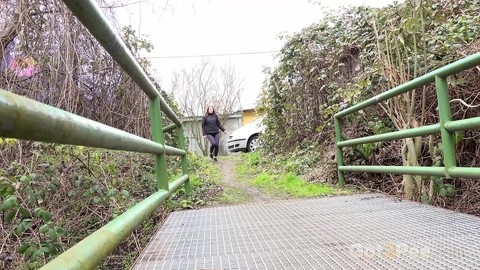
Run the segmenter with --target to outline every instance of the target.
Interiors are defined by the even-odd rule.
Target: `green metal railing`
[[[337,153],[338,172],[339,186],[343,187],[345,183],[345,179],[344,172],[361,172],[384,173],[435,176],[450,178],[455,177],[476,178],[480,178],[480,168],[474,167],[457,167],[456,164],[454,134],[457,131],[476,129],[480,128],[480,117],[476,117],[457,121],[452,121],[447,81],[447,77],[460,72],[474,67],[480,64],[480,52],[472,55],[438,69],[362,102],[335,114],[334,119]],[[430,83],[436,82],[436,89],[438,104],[440,123],[421,127],[408,129],[382,134],[348,140],[344,140],[345,136],[342,133],[342,118],[366,108]],[[377,142],[437,134],[441,134],[443,149],[443,159],[444,167],[400,166],[344,166],[342,147],[353,146],[363,144]]]
[[[13,138],[64,144],[78,145],[109,149],[155,154],[156,158],[156,176],[158,191],[136,205],[75,245],[45,265],[42,269],[93,269],[97,266],[143,221],[158,208],[160,204],[181,186],[185,183],[186,193],[190,191],[184,132],[182,124],[179,119],[163,99],[151,81],[123,42],[115,33],[94,0],[63,0],[75,15],[108,52],[114,59],[148,96],[150,100],[150,116],[153,141],[134,135],[88,119],[0,89],[0,137]],[[183,176],[169,184],[168,179],[165,155],[177,155],[182,157],[181,162]],[[179,149],[164,145],[164,132],[176,130]],[[161,111],[175,123],[163,128]]]

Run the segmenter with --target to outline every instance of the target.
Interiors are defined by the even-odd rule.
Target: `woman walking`
[[[215,161],[217,161],[217,159],[219,148],[219,143],[220,137],[219,132],[220,130],[226,134],[225,130],[221,124],[219,119],[216,114],[213,106],[209,106],[202,120],[202,126],[203,136],[207,138],[211,144],[210,148],[210,152],[209,157]]]

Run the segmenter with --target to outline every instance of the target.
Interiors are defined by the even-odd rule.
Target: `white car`
[[[258,143],[257,143],[259,135],[264,131],[265,127],[262,123],[263,117],[262,117],[234,131],[229,137],[227,144],[228,150],[231,152],[241,152],[239,151],[248,152],[254,152],[258,147]]]

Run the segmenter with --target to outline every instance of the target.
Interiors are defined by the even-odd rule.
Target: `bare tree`
[[[5,0],[0,2],[0,63],[0,87],[10,91],[36,100],[145,137],[150,137],[147,97],[113,60],[60,0]],[[118,30],[132,52],[137,58],[140,64],[148,71],[149,63],[144,59],[139,57],[142,50],[150,51],[153,47],[147,40],[141,37],[130,27],[121,28],[117,26]],[[99,0],[102,5],[122,3],[116,0]],[[116,26],[111,10],[107,8],[106,13]]]
[[[207,60],[202,59],[200,63],[189,70],[184,69],[173,74],[171,89],[171,94],[178,103],[180,111],[194,122],[190,131],[196,143],[202,150],[204,154],[207,154],[207,144],[202,135],[201,122],[201,118],[208,106],[214,106],[216,111],[220,118],[224,121],[231,115],[241,109],[240,98],[242,91],[242,80],[239,73],[235,69],[233,65],[226,65],[219,68]]]
[[[141,136],[151,137],[147,97],[132,80],[74,16],[61,0],[0,0],[0,89],[9,91]],[[121,206],[94,208],[86,207],[79,210],[86,219],[78,222],[68,222],[69,214],[64,211],[77,199],[65,193],[77,188],[81,191],[90,188],[73,185],[72,179],[87,170],[93,175],[90,169],[90,154],[85,157],[75,156],[75,162],[65,151],[45,145],[37,145],[28,141],[20,141],[16,146],[6,148],[4,143],[0,151],[0,168],[12,168],[10,164],[18,164],[11,173],[12,177],[25,174],[33,175],[32,171],[37,171],[41,154],[34,154],[34,149],[47,149],[48,155],[58,154],[58,158],[45,160],[44,165],[60,168],[61,173],[46,177],[39,177],[40,181],[31,186],[37,192],[50,185],[61,187],[51,193],[53,197],[41,197],[48,198],[43,202],[28,199],[30,192],[25,189],[16,188],[10,193],[19,198],[18,204],[29,213],[39,206],[52,212],[54,224],[65,224],[66,231],[76,232],[85,229],[88,222],[88,231],[97,229],[104,224],[98,222],[92,227],[88,219],[94,212],[98,216],[107,215],[106,221],[111,217],[110,213]],[[2,233],[2,240],[0,244],[0,269],[24,269],[27,264],[32,267],[56,255],[64,248],[54,249],[35,257],[13,253],[23,244],[29,243],[32,254],[44,245],[45,238],[38,232],[39,218],[33,220],[31,224],[35,224],[28,231],[16,232],[15,228],[26,220],[15,214],[9,222],[3,218],[0,226]],[[117,28],[117,31],[138,61],[148,74],[149,61],[139,56],[142,50],[148,51],[152,49],[150,42],[136,33],[132,27]],[[140,231],[134,234],[133,239],[126,240],[104,267],[110,269],[127,255],[139,248],[138,235]],[[113,174],[104,172],[101,176],[94,177],[99,189],[106,190],[115,185],[109,180]],[[74,242],[78,235],[67,234],[62,241],[68,248]],[[167,144],[175,146],[176,136],[172,133],[166,133],[165,138]],[[111,10],[106,9],[106,17],[112,17]],[[9,196],[2,196],[0,198],[0,204]],[[137,175],[136,169],[132,167],[132,174]],[[13,256],[5,260],[5,253]],[[77,162],[83,164],[82,168],[76,166]],[[100,4],[106,3],[107,0],[99,0]],[[86,199],[84,203],[89,204],[92,200]],[[172,104],[168,98],[164,96],[168,103]],[[145,187],[139,194],[149,189]],[[105,155],[101,151],[102,161]],[[72,177],[67,177],[69,170]],[[114,4],[116,0],[107,1]],[[48,182],[53,178],[56,182]]]

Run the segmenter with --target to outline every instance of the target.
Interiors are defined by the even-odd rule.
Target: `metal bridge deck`
[[[249,204],[175,212],[170,215],[164,225],[155,235],[138,259],[133,269],[206,269],[210,270],[259,269],[480,269],[480,218],[464,214],[411,202],[399,202],[382,195],[373,194],[301,200],[288,200],[257,204]]]

